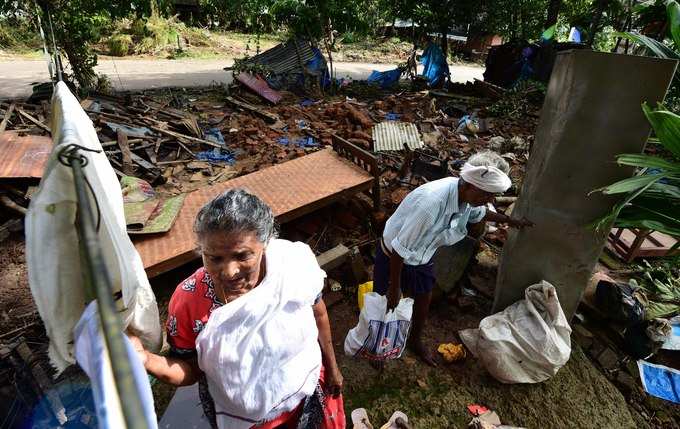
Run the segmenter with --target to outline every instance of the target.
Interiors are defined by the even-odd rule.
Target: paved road
[[[100,58],[96,70],[109,76],[115,89],[120,90],[135,90],[173,86],[206,86],[212,83],[229,83],[232,75],[222,70],[224,67],[233,64],[231,60],[114,60]],[[31,83],[49,80],[46,62],[37,60],[15,60],[13,61],[0,61],[0,98],[12,98],[28,96],[31,92]],[[335,63],[337,77],[349,76],[355,79],[365,79],[373,69],[383,71],[395,67],[389,64],[351,63]],[[452,81],[463,82],[482,77],[483,67],[451,65]]]

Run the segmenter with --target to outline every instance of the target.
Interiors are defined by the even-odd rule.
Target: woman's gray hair
[[[510,168],[509,163],[497,153],[490,150],[486,150],[475,154],[468,159],[467,163],[474,166],[479,167],[496,167],[504,173],[509,175]]]
[[[258,197],[241,189],[231,189],[223,193],[202,207],[196,217],[194,224],[194,232],[198,235],[213,232],[251,232],[255,233],[259,241],[266,244],[270,239],[278,237],[274,216],[271,208]]]

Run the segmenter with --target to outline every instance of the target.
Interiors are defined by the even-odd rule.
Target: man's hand
[[[386,311],[394,310],[397,306],[401,297],[400,289],[393,287],[390,285],[386,294],[387,300],[387,306]]]
[[[534,223],[530,221],[525,217],[521,218],[523,219],[516,219],[510,218],[507,222],[509,226],[514,228],[521,229],[525,227],[533,227]]]
[[[338,397],[342,392],[344,379],[339,369],[336,364],[335,368],[334,368],[326,373],[325,384],[325,393],[334,397]]]
[[[148,360],[148,355],[141,341],[138,337],[128,333],[127,335],[137,353],[139,358],[143,365],[147,365],[146,364]]]

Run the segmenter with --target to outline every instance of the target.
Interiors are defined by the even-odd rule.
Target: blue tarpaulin
[[[226,146],[226,143],[220,129],[216,128],[211,128],[205,131],[204,132],[204,138],[207,140],[220,145],[222,146]]]
[[[309,147],[317,147],[318,144],[313,137],[303,137],[298,139],[291,142],[288,137],[280,137],[277,141],[280,145],[288,146],[291,144],[302,148]]]
[[[643,360],[639,360],[638,365],[640,373],[640,377],[645,391],[650,395],[676,403],[680,403],[680,371],[661,365],[653,364]]]
[[[320,50],[317,48],[312,47],[312,50],[315,56],[306,63],[306,68],[313,73],[320,72],[320,83],[322,87],[326,87],[330,85],[331,81],[329,71],[324,57]]]
[[[381,88],[386,89],[391,87],[396,84],[399,80],[402,73],[401,69],[397,68],[389,71],[382,72],[374,70],[369,76],[367,80],[370,83],[375,83],[379,84]]]
[[[216,148],[216,150],[212,151],[205,151],[196,153],[196,157],[198,160],[212,162],[216,163],[223,162],[229,165],[233,165],[236,161],[234,155],[228,152],[224,153],[220,153],[220,150]]]
[[[428,80],[430,86],[435,87],[443,83],[444,79],[450,76],[448,64],[440,47],[434,43],[430,43],[424,51],[421,59],[424,69],[423,74]]]

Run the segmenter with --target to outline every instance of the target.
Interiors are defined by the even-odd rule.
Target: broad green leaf
[[[671,203],[673,199],[680,201],[680,180],[675,183],[671,180],[671,184],[657,182],[650,186],[646,192],[645,191],[645,196],[648,196],[652,198],[662,198],[665,200],[670,200]]]
[[[640,3],[636,5],[632,8],[632,12],[638,14],[642,12],[646,9],[655,5],[656,1],[657,0],[647,0],[645,1]]]
[[[658,174],[641,175],[622,180],[601,189],[603,193],[607,195],[633,192],[642,188],[650,186],[655,182],[668,176],[664,173],[660,173]]]
[[[680,53],[674,51],[664,44],[650,37],[636,33],[626,32],[622,33],[617,31],[614,36],[625,38],[640,44],[646,47],[657,57],[669,59],[680,59]]]
[[[673,153],[676,158],[680,159],[680,116],[666,110],[657,110],[653,111],[646,103],[643,103],[642,108],[660,142],[660,144]]]
[[[667,173],[671,173],[680,172],[680,163],[674,163],[659,157],[641,154],[625,154],[617,156],[617,162],[621,165],[625,165],[643,168],[659,168],[663,170]]]
[[[675,45],[676,50],[680,50],[680,5],[674,0],[670,1],[667,1],[667,6],[668,24],[670,28],[670,32]]]

